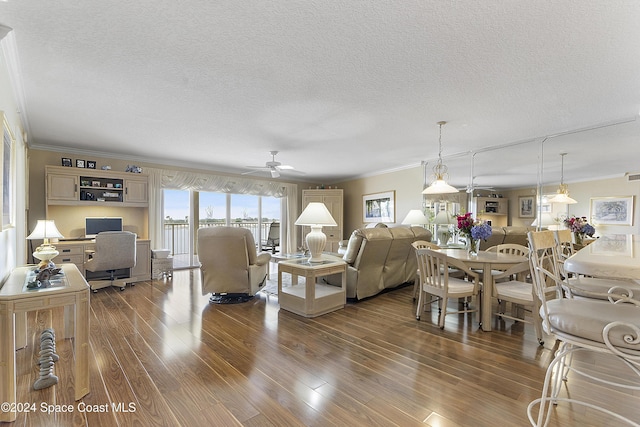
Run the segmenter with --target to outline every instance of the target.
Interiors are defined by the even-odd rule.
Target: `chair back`
[[[198,229],[197,247],[201,273],[203,295],[207,293],[250,293],[249,272],[250,264],[255,263],[256,257],[256,250],[254,241],[250,230],[240,227],[208,227]]]
[[[569,229],[563,229],[554,231],[554,236],[557,247],[558,255],[560,260],[564,260],[568,258],[575,253],[575,249],[573,244],[572,233]]]
[[[562,280],[558,270],[557,257],[557,247],[555,241],[554,235],[552,231],[533,231],[528,233],[528,237],[530,250],[529,258],[530,262],[530,269],[535,293],[540,301],[544,311],[543,322],[547,322],[548,314],[546,304],[547,300],[552,294],[557,298],[562,298],[563,294],[562,287]]]
[[[448,293],[449,279],[450,273],[457,270],[463,271],[468,277],[474,281],[474,295],[477,291],[479,282],[479,275],[462,262],[449,257],[443,252],[428,248],[419,248],[415,250],[417,259],[420,282],[423,286],[423,290],[428,287],[432,289],[427,291],[436,295],[443,295]]]
[[[518,244],[506,243],[508,244],[500,244],[494,247],[497,253],[502,253],[515,255],[528,257],[529,253],[529,248],[525,246]]]
[[[95,240],[95,252],[92,259],[85,264],[89,271],[103,271],[133,268],[136,264],[136,234],[128,231],[110,231],[97,234]]]
[[[438,249],[440,248],[437,244],[423,240],[416,240],[418,241],[414,241],[411,245],[414,249],[422,249],[426,248],[433,249]]]

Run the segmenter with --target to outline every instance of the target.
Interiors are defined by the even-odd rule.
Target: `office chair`
[[[90,258],[85,264],[85,269],[89,272],[104,272],[108,273],[108,279],[88,280],[91,288],[95,293],[99,289],[109,286],[120,286],[121,290],[124,290],[126,285],[126,279],[131,277],[130,269],[136,265],[136,234],[131,232],[123,231],[114,231],[110,232],[102,232],[97,235],[95,239],[96,243],[95,251],[89,251]]]

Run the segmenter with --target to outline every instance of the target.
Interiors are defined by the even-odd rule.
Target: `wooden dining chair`
[[[567,381],[569,373],[586,377],[602,386],[605,394],[607,387],[615,388],[616,392],[639,393],[639,388],[640,373],[640,301],[610,292],[609,302],[592,299],[567,298],[563,296],[563,280],[559,273],[557,247],[553,233],[549,231],[529,232],[531,273],[536,294],[540,301],[540,310],[543,331],[561,341],[560,345],[548,367],[543,384],[542,396],[528,405],[528,418],[532,425],[539,426],[547,425],[556,405],[562,402],[568,402],[574,407],[580,405],[602,412],[612,419],[637,425],[637,420],[632,420],[614,412],[605,406],[607,398],[598,403],[579,401],[563,383]],[[605,364],[614,364],[617,369],[629,369],[632,378],[619,375],[625,383],[616,383],[613,376],[596,372],[597,365],[582,364],[573,367],[571,356],[575,353],[584,351],[608,355]],[[559,396],[563,390],[567,397]],[[548,291],[555,290],[554,295]]]
[[[437,249],[441,248],[437,244],[423,240],[417,240],[410,245],[415,249],[422,249],[426,248]],[[419,268],[416,272],[416,278],[414,282],[413,297],[414,302],[418,298],[418,294],[420,287],[420,279]]]
[[[480,318],[480,310],[471,308],[467,304],[463,305],[463,309],[450,311],[447,307],[448,301],[451,297],[457,299],[461,298],[474,297],[480,298],[479,275],[468,267],[461,261],[449,257],[443,252],[427,248],[416,249],[416,253],[420,280],[420,290],[416,315],[416,319],[420,321],[420,316],[426,305],[431,303],[431,300],[427,301],[429,294],[438,298],[438,305],[439,311],[438,322],[439,328],[444,329],[444,322],[446,314],[478,312]],[[450,270],[458,270],[464,273],[467,280],[450,276]],[[481,307],[480,300],[476,306]]]

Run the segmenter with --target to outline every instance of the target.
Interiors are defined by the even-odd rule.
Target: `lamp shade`
[[[337,224],[324,204],[320,202],[310,202],[305,208],[301,214],[295,222],[295,225],[303,225],[312,226],[316,225],[325,226],[337,226]]]
[[[427,218],[421,211],[417,209],[410,210],[402,222],[402,224],[414,225],[427,224],[428,222]]]
[[[53,220],[38,220],[34,231],[26,238],[30,240],[38,239],[42,239],[63,238],[63,235],[59,231],[56,226]]]
[[[433,183],[422,191],[422,194],[444,194],[457,193],[460,191],[446,183],[445,179],[436,179]]]
[[[453,217],[449,212],[445,210],[440,210],[437,214],[434,219],[434,223],[437,224],[452,224],[453,222]]]
[[[565,188],[561,188],[555,196],[548,201],[551,203],[574,204],[579,203],[574,199],[568,196],[568,189],[567,191],[566,186],[563,187]]]
[[[530,225],[536,227],[540,226],[542,228],[546,228],[551,225],[554,225],[556,222],[550,213],[546,212],[542,212],[540,219],[540,221],[537,217]]]

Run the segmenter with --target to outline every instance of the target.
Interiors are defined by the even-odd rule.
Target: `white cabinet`
[[[148,207],[148,175],[119,172],[53,166],[46,166],[46,195],[47,205],[72,205],[76,206],[101,205],[112,205],[124,207]]]
[[[311,202],[320,202],[325,204],[338,226],[332,227],[324,226],[323,231],[327,238],[327,242],[325,247],[325,251],[338,253],[339,243],[343,238],[343,189],[309,189],[307,190],[302,190],[302,210]],[[303,237],[311,230],[307,227],[303,227]]]

